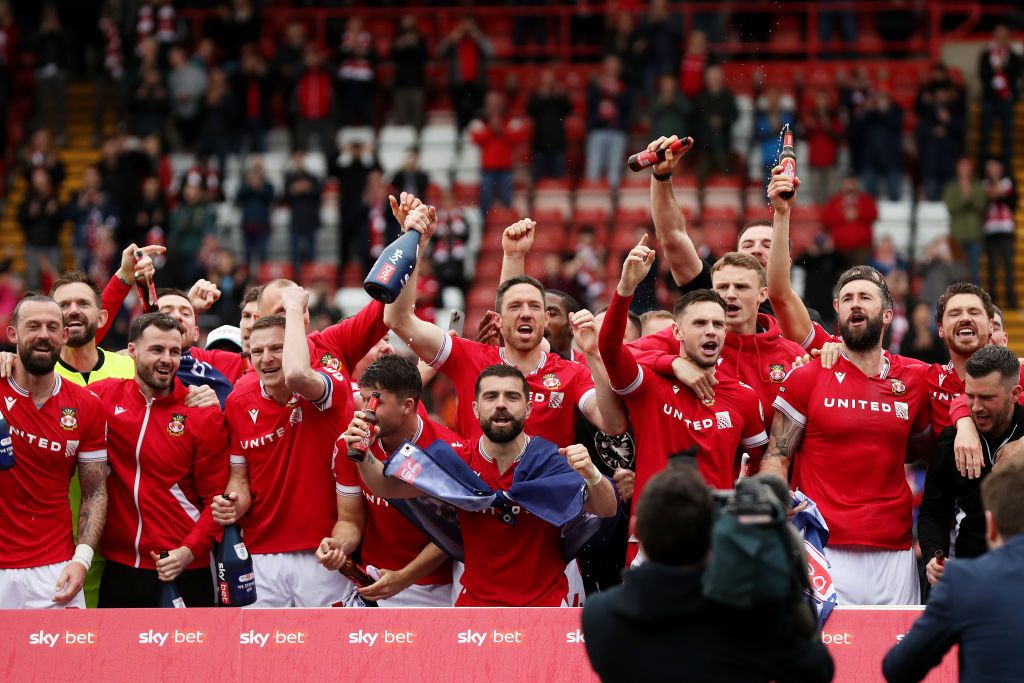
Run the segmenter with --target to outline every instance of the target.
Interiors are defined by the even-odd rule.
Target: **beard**
[[[850,350],[857,352],[867,351],[879,346],[881,340],[883,328],[882,314],[880,313],[876,318],[866,317],[866,325],[862,328],[856,329],[850,328],[849,319],[844,323],[840,322],[840,333],[843,341]]]
[[[37,342],[34,346],[23,345],[19,344],[18,349],[19,361],[29,374],[36,376],[47,375],[53,371],[60,354],[61,347],[52,345],[48,342]]]
[[[74,319],[73,322],[84,322],[84,327],[80,330],[70,331],[66,345],[73,348],[79,348],[91,342],[95,339],[98,329],[98,321],[90,321],[83,316],[81,319]],[[65,324],[66,327],[68,321]]]
[[[506,411],[497,411],[489,418],[481,420],[480,425],[483,432],[488,439],[495,443],[507,443],[513,440],[521,434],[523,430],[525,422],[525,417],[518,419],[514,417]],[[512,422],[508,425],[496,426],[493,421],[497,417],[509,418]]]
[[[168,367],[171,369],[170,374],[165,378],[157,374],[155,365],[151,366],[138,365],[137,370],[137,374],[140,380],[148,386],[157,391],[164,391],[170,387],[176,372],[172,365]]]

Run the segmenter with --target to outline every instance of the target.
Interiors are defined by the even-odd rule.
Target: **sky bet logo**
[[[172,632],[159,632],[149,629],[148,631],[140,632],[138,638],[139,645],[154,645],[158,647],[164,647],[167,643],[178,644],[204,644],[207,633],[200,630],[176,630]]]
[[[68,631],[49,633],[41,630],[29,635],[29,642],[30,646],[42,646],[54,648],[59,642],[66,646],[93,645],[97,644],[97,634],[90,631],[82,632]]]
[[[284,631],[276,630],[272,633],[262,633],[252,630],[240,634],[240,645],[252,645],[263,649],[267,644],[282,645],[303,645],[307,644],[307,633],[300,631]]]

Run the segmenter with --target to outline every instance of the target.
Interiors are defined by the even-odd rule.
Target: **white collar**
[[[8,381],[12,389],[17,393],[25,397],[29,396],[30,392],[18,384],[12,375],[8,377]],[[60,390],[62,383],[62,376],[58,373],[54,373],[55,381],[50,396],[56,396]]]
[[[478,442],[478,449],[483,458],[489,462],[495,462],[494,458],[489,455],[485,450],[483,444],[483,439],[481,436]],[[532,437],[528,436],[522,450],[515,458],[514,462],[519,462],[525,453],[531,441]]]
[[[542,351],[539,363],[532,371],[523,374],[528,377],[537,373],[546,365],[547,356],[548,357],[546,352]],[[499,347],[499,355],[503,363],[512,367],[517,367],[506,358],[505,354],[504,347]]]

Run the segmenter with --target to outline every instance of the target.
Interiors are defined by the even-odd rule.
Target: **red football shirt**
[[[889,356],[879,376],[868,377],[843,355],[831,369],[824,369],[818,360],[792,371],[781,388],[774,407],[805,428],[804,436],[794,459],[793,480],[818,505],[830,530],[830,545],[852,545],[891,549],[907,549],[912,541],[912,495],[903,469],[909,439],[928,438],[930,427],[927,386],[924,376],[928,366],[908,363],[902,356]]]
[[[493,508],[480,512],[457,511],[462,534],[465,557],[465,572],[462,578],[463,592],[457,599],[456,606],[481,607],[559,607],[567,597],[568,583],[565,573],[566,564],[561,555],[560,530],[517,506],[513,508],[516,522],[511,526],[502,522],[499,511]],[[512,484],[516,465],[511,466],[504,474],[499,474],[496,462],[480,450],[480,439],[474,439],[469,447],[459,448],[459,453],[471,468],[494,490],[508,490]]]
[[[626,402],[636,444],[636,474],[634,500],[638,500],[647,481],[667,465],[668,457],[695,445],[699,446],[698,469],[709,485],[718,488],[732,488],[735,480],[737,451],[755,449],[754,457],[760,457],[760,450],[767,442],[760,401],[752,388],[732,378],[720,375],[713,402],[704,405],[686,386],[658,374],[648,367],[639,365],[630,351],[621,341],[630,299],[613,296],[599,338],[600,349],[612,387]]]
[[[14,467],[0,472],[0,556],[0,569],[37,567],[69,560],[74,552],[71,511],[68,496],[69,485],[78,463],[107,461],[105,438],[106,422],[100,400],[89,390],[64,380],[58,373],[55,377],[53,393],[41,406],[36,406],[27,391],[10,378],[0,380],[0,411],[8,422],[15,460]]]
[[[341,396],[351,400],[349,383],[335,373],[320,371],[325,383],[324,395],[314,403],[296,396],[283,407],[268,395],[255,375],[247,375],[236,385],[225,406],[225,414],[232,437],[231,466],[247,465],[253,505],[240,521],[250,553],[280,553],[315,549],[325,536],[329,536],[337,519],[337,510],[331,461],[335,441],[345,426]]]
[[[354,495],[363,496],[366,501],[366,526],[361,546],[361,556],[363,564],[391,570],[401,569],[413,561],[430,541],[427,536],[410,522],[384,499],[373,494],[359,475],[357,464],[346,456],[347,446],[340,437],[336,444],[334,456],[334,468],[337,494],[343,496]],[[457,450],[464,447],[459,436],[439,423],[420,417],[418,431],[412,440],[417,446],[426,447],[438,440],[446,441]],[[447,561],[415,583],[419,585],[447,584],[452,582],[452,563]],[[370,446],[376,458],[384,462],[390,457],[378,440]]]
[[[937,435],[946,427],[952,426],[961,419],[971,415],[964,392],[964,383],[954,372],[951,363],[946,366],[933,365],[929,374],[929,389],[931,393],[932,419],[933,429]],[[1020,383],[1024,386],[1024,365],[1021,369]],[[1018,404],[1024,405],[1024,392],[1018,400]],[[940,422],[935,418],[938,411]]]
[[[595,391],[592,375],[586,365],[565,360],[553,353],[543,353],[538,368],[525,375],[533,404],[532,412],[525,425],[527,431],[550,441],[562,448],[575,442],[575,426],[574,405],[584,412],[585,404],[594,397]],[[471,439],[481,434],[479,420],[474,416],[472,407],[476,381],[483,369],[492,365],[506,363],[504,349],[445,334],[443,345],[430,365],[447,375],[452,381],[459,399],[455,431]]]

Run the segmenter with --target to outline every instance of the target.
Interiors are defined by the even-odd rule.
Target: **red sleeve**
[[[219,525],[212,518],[211,502],[215,496],[223,493],[227,485],[229,469],[228,464],[229,436],[223,415],[218,409],[212,407],[200,410],[202,415],[200,437],[196,440],[193,476],[198,493],[204,504],[199,520],[182,543],[191,550],[196,559],[202,558],[209,553],[213,542],[220,530]]]
[[[356,463],[347,457],[347,448],[345,440],[340,438],[336,441],[335,448],[333,469],[335,476],[337,495],[362,495],[361,480]]]
[[[816,384],[819,374],[815,369],[820,369],[820,362],[814,360],[811,364],[792,369],[781,386],[773,405],[777,412],[781,412],[802,427],[806,427],[808,402],[811,392]]]
[[[95,342],[98,346],[101,343],[113,323],[123,304],[125,299],[131,290],[131,287],[123,282],[115,275],[110,280],[107,284],[102,293],[102,309],[107,312],[107,320],[105,324],[97,330]]]
[[[641,337],[627,344],[627,346],[635,355],[641,351],[656,351],[671,354],[678,355],[680,346],[679,341],[675,339],[672,324],[655,333]],[[624,333],[625,327],[622,328]]]
[[[245,372],[246,366],[246,360],[240,354],[222,350],[193,349],[192,354],[195,359],[209,363],[219,371],[233,384],[237,382]]]
[[[807,351],[818,349],[819,350],[823,347],[825,343],[837,340],[831,335],[818,323],[812,321],[812,328],[808,336],[801,344],[802,348]]]
[[[862,219],[866,222],[874,222],[878,217],[878,210],[876,202],[868,195],[862,195]]]
[[[763,406],[755,391],[750,390],[750,394],[744,402],[743,407],[743,416],[744,424],[740,444],[741,449],[749,453],[751,449],[762,448],[768,443],[768,435],[765,427]]]
[[[342,360],[349,369],[353,368],[389,331],[383,321],[384,303],[374,300],[357,314],[329,327],[319,334],[319,343],[336,357]]]
[[[586,365],[578,364],[574,364],[570,367],[576,368],[575,378],[570,385],[575,393],[573,400],[582,413],[587,403],[596,393],[595,383],[592,374]]]
[[[471,130],[471,138],[474,143],[478,145],[485,144],[491,137],[489,126],[483,125]]]
[[[106,418],[101,401],[96,395],[86,390],[81,403],[82,414],[79,423],[82,427],[80,434],[80,441],[77,458],[79,463],[96,462],[103,462],[107,461],[106,438]]]
[[[599,333],[599,349],[609,375],[609,379],[613,390],[620,394],[629,393],[636,389],[642,382],[643,373],[633,355],[623,343],[623,339],[628,319],[629,304],[633,297],[623,298],[616,292],[612,299]]]
[[[840,223],[844,220],[840,206],[841,198],[835,197],[828,201],[821,213],[821,222],[827,227]]]
[[[923,372],[917,374],[915,384],[919,387],[919,391],[921,395],[918,400],[918,409],[915,415],[911,428],[910,439],[915,440],[930,438],[932,437],[931,421],[931,404],[929,395]],[[916,368],[921,366],[912,366]]]
[[[955,427],[958,420],[966,417],[970,417],[970,411],[967,405],[967,399],[966,394],[961,394],[953,399],[950,405],[949,411],[950,423]]]

